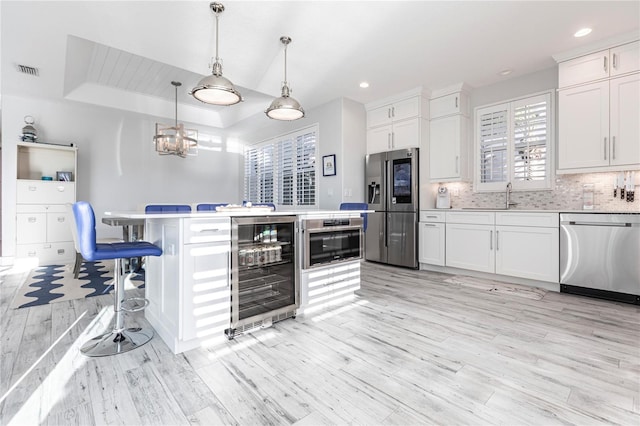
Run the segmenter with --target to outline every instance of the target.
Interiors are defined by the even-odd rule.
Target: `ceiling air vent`
[[[37,68],[29,66],[18,64],[17,67],[18,67],[18,71],[22,73],[34,76],[39,76],[39,71]]]

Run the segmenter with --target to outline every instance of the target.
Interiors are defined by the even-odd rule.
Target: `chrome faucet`
[[[512,186],[511,182],[509,182],[506,187],[505,198],[505,207],[507,210],[512,206],[516,206],[518,203],[511,202],[510,199],[511,192],[512,188]]]

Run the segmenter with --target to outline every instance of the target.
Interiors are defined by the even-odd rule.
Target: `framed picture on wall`
[[[323,161],[323,176],[332,176],[336,175],[336,155],[334,154],[330,154],[332,155],[327,155],[322,157]]]

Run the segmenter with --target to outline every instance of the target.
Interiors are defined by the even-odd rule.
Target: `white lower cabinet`
[[[494,236],[494,225],[465,224],[446,223],[446,266],[492,273],[495,273],[495,253],[493,240]]]
[[[420,263],[441,266],[445,265],[445,211],[420,211],[419,228],[419,240],[418,255]]]
[[[446,266],[458,268],[555,283],[559,282],[559,213],[503,212],[449,212],[446,219]]]
[[[419,262],[429,264],[441,266],[445,265],[445,223],[427,223],[419,222]]]
[[[75,248],[72,240],[70,218],[64,205],[58,204],[47,205],[29,204],[18,204],[17,208],[16,221],[16,257],[37,258],[39,265],[63,264],[72,262],[75,258]]]
[[[506,275],[551,282],[558,282],[559,276],[559,228],[526,227],[516,226],[496,226],[496,273]]]
[[[354,292],[360,288],[360,260],[349,262],[306,270],[302,270],[300,287],[301,291],[301,299],[299,313],[312,313],[336,305],[341,304],[353,298]]]

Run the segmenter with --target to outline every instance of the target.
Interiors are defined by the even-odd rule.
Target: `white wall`
[[[244,121],[229,129],[228,133],[246,144],[253,144],[315,124],[319,126],[318,163],[318,172],[319,209],[337,209],[342,201],[364,202],[364,157],[366,149],[365,110],[362,104],[346,99],[337,99],[308,111],[304,119],[289,122],[270,120],[266,120],[256,126],[255,122],[250,125]],[[335,154],[337,167],[335,176],[322,176],[322,157],[330,154]],[[351,189],[351,195],[344,195],[344,189]]]
[[[68,101],[56,101],[3,95],[2,100],[2,151],[2,200],[3,256],[13,256],[15,252],[15,209],[16,147],[26,114],[33,116],[39,135],[38,141],[62,144],[74,143],[78,148],[77,199],[91,202],[99,222],[104,211],[135,210],[141,205],[154,202],[173,203],[189,203],[201,201],[222,202],[238,202],[242,200],[243,148],[219,129],[185,125],[199,130],[199,137],[212,140],[201,144],[198,156],[184,159],[174,156],[160,156],[154,151],[153,140],[156,119],[139,114]],[[117,237],[121,235],[120,229],[100,224],[97,229],[98,237]],[[173,122],[165,119],[164,124]]]
[[[508,79],[503,82],[479,88],[474,88],[471,93],[470,99],[472,108],[493,103],[497,103],[522,96],[551,89],[556,89],[558,85],[558,67],[554,66],[545,70],[515,78]]]

